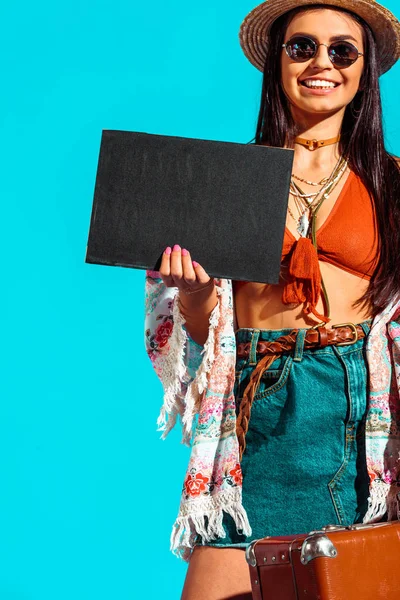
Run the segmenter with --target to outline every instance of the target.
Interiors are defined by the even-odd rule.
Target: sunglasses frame
[[[357,47],[353,44],[344,40],[342,42],[341,40],[335,41],[328,45],[323,43],[317,43],[312,37],[297,35],[293,35],[286,43],[282,44],[282,48],[285,48],[285,51],[288,57],[295,62],[302,63],[306,62],[315,58],[316,55],[320,46],[325,46],[328,50],[328,56],[331,62],[336,68],[340,69],[347,68],[352,65],[357,61],[360,56],[364,56],[364,54],[359,52]],[[339,66],[334,62],[333,57],[329,54],[329,49],[336,44],[344,44],[348,44],[348,45],[355,49],[357,53],[357,57],[348,64],[349,65]],[[306,40],[312,43],[315,48],[313,56],[310,57],[304,60],[297,60],[290,55],[287,48],[291,41],[297,38]]]

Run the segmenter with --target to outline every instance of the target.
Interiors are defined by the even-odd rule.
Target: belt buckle
[[[343,327],[347,327],[346,326],[350,327],[354,334],[354,340],[338,343],[337,342],[336,346],[341,346],[354,345],[358,340],[358,333],[356,325],[353,323],[347,322],[349,323],[344,323],[340,324],[332,325],[332,329]]]

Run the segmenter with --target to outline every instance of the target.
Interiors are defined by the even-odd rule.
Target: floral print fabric
[[[205,542],[225,535],[222,522],[224,511],[231,515],[238,529],[247,536],[251,535],[251,527],[242,504],[242,479],[236,430],[234,387],[236,352],[232,285],[230,280],[215,279],[219,302],[210,317],[209,334],[204,348],[195,343],[186,332],[177,300],[178,288],[166,288],[157,272],[146,271],[145,289],[145,342],[147,352],[164,389],[164,399],[158,422],[164,438],[180,417],[183,431],[183,442],[192,446],[191,455],[182,490],[179,514],[173,527],[171,538],[171,551],[187,560],[199,533]],[[367,461],[370,478],[369,510],[365,518],[366,523],[378,520],[388,511],[388,519],[396,518],[396,492],[400,483],[400,325],[400,303],[390,306],[374,320],[368,340],[367,353],[370,382],[369,410],[367,415],[366,434]]]
[[[400,303],[388,307],[374,320],[370,334],[367,341],[367,354],[369,369],[369,408],[366,424],[366,441],[367,463],[370,480],[370,492],[369,509],[365,518],[366,522],[377,520],[388,510],[388,520],[396,519],[396,511],[397,505],[396,496],[400,491],[400,402],[399,398],[400,382]]]

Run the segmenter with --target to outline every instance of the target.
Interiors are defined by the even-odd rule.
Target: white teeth
[[[336,87],[334,83],[324,80],[304,80],[302,83],[306,86],[310,88],[312,88],[327,89]]]

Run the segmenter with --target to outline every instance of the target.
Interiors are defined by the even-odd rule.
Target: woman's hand
[[[184,317],[186,330],[194,341],[201,345],[205,344],[208,336],[209,318],[218,301],[214,281],[197,262],[192,261],[190,254],[186,249],[181,249],[179,245],[174,245],[173,249],[167,247],[163,254],[159,273],[166,287],[177,287],[179,291],[179,302],[180,312]]]
[[[174,245],[173,249],[167,247],[163,254],[160,269],[160,275],[164,283],[168,287],[176,287],[181,291],[188,295],[199,292],[203,289],[211,287],[214,281],[197,262],[192,261],[191,256],[188,250],[182,248],[178,245]]]

